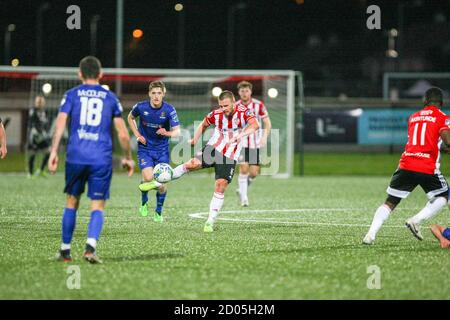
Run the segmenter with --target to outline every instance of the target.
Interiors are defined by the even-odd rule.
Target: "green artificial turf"
[[[97,249],[104,265],[90,265],[81,259],[84,245],[89,214],[89,203],[87,197],[82,197],[72,249],[75,261],[70,264],[57,263],[52,260],[59,247],[62,210],[64,206],[63,174],[29,181],[24,175],[0,174],[0,299],[441,299],[449,299],[448,273],[450,250],[441,249],[429,230],[424,228],[424,242],[417,241],[403,225],[405,219],[418,211],[426,202],[425,196],[419,188],[403,203],[380,231],[375,245],[369,247],[360,244],[376,209],[384,200],[389,176],[375,177],[305,177],[286,180],[261,177],[250,187],[250,208],[240,208],[235,195],[236,179],[227,191],[222,213],[213,234],[203,234],[204,218],[208,211],[214,184],[213,177],[192,174],[170,183],[164,211],[165,221],[161,224],[153,222],[151,215],[145,218],[139,216],[140,194],[137,189],[139,175],[130,179],[120,174],[115,175],[112,183],[111,198],[107,205],[104,229]],[[367,289],[370,267],[377,266],[381,272],[381,289]],[[80,270],[80,289],[69,289],[73,274],[71,267]],[[432,220],[444,224],[450,220],[447,208]],[[152,207],[155,203],[154,192],[150,196]]]

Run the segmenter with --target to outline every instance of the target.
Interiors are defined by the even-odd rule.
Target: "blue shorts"
[[[84,193],[86,182],[88,183],[88,197],[92,200],[104,200],[109,199],[110,193],[110,187],[112,176],[112,165],[95,165],[75,164],[66,162],[65,175],[65,185],[64,192],[69,195],[78,196]]]
[[[169,165],[170,159],[169,150],[157,151],[148,150],[144,149],[138,149],[137,156],[140,169],[142,170],[149,167],[153,167],[160,163],[168,163]]]
[[[442,233],[442,234],[446,239],[450,240],[450,228],[446,228]]]

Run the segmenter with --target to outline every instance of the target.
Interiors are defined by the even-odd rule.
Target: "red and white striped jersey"
[[[252,98],[251,98],[249,102],[245,104],[240,100],[236,102],[236,105],[244,106],[252,110],[256,118],[260,125],[259,129],[245,138],[243,140],[243,147],[250,148],[259,148],[261,138],[263,133],[262,122],[261,120],[268,117],[268,113],[264,104],[262,101]]]
[[[232,138],[240,133],[247,125],[250,120],[256,118],[251,110],[243,106],[235,105],[235,111],[228,117],[224,114],[222,110],[218,109],[211,112],[205,117],[205,121],[215,125],[214,134],[209,140],[207,144],[212,146],[219,152],[231,159],[238,160],[242,147],[242,141],[236,142],[230,145],[229,142]]]

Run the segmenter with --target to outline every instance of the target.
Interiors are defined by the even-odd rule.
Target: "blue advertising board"
[[[407,133],[408,119],[410,115],[419,110],[410,108],[412,109],[384,109],[364,110],[358,120],[358,143],[365,145],[380,145],[387,144],[402,145],[407,142]]]

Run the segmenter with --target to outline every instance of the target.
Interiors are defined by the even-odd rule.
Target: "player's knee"
[[[240,167],[240,174],[245,174],[243,175],[249,174],[249,166],[246,164],[241,164]]]
[[[149,182],[153,180],[153,174],[152,170],[148,170],[144,169],[142,172],[142,175],[144,182]]]
[[[91,205],[91,211],[104,211],[105,207],[105,201],[103,200],[92,200]]]
[[[75,209],[77,210],[79,206],[79,197],[77,197],[72,195],[68,195],[66,203],[66,207],[70,209]]]
[[[396,206],[400,203],[401,199],[401,198],[390,195],[389,194],[385,202],[385,204],[392,210],[394,210]]]
[[[215,188],[215,192],[224,193],[228,185],[228,181],[224,179],[220,179],[216,180]]]
[[[158,190],[160,194],[165,193],[167,192],[167,188],[166,185],[162,184],[164,185],[161,185],[158,189]]]

